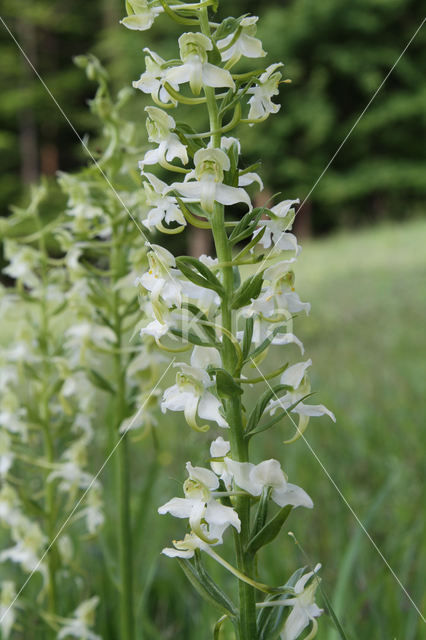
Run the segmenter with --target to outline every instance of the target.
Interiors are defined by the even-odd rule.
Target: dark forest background
[[[261,16],[258,33],[269,55],[261,64],[282,60],[285,64],[284,75],[293,81],[281,88],[282,114],[246,132],[243,144],[247,165],[262,159],[262,173],[269,194],[280,192],[287,198],[309,199],[304,208],[299,231],[322,233],[344,226],[367,224],[387,218],[400,219],[419,215],[426,190],[425,170],[426,88],[423,77],[426,66],[425,29],[420,31],[333,163],[311,194],[314,184],[423,19],[419,0],[280,0],[226,0],[220,10],[223,15],[236,15],[250,12]],[[125,13],[122,0],[3,0],[2,16],[79,133],[96,135],[95,123],[86,105],[95,89],[73,62],[73,56],[92,51],[108,67],[117,90],[137,79],[144,68],[143,46],[150,46],[172,54],[176,48],[176,35],[168,19],[161,15],[150,32],[130,32],[117,23]],[[0,61],[2,82],[0,104],[0,213],[7,216],[8,206],[25,198],[25,185],[38,180],[41,174],[53,177],[58,169],[68,171],[85,161],[77,138],[3,26],[0,23]],[[137,91],[130,109],[132,118],[138,120],[144,132],[146,98]]]

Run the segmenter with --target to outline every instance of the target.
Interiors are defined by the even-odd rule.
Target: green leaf
[[[182,303],[182,308],[186,309],[191,312],[196,319],[200,320],[198,326],[202,328],[211,343],[219,345],[214,327],[210,325],[208,318],[195,304],[189,303]],[[207,322],[209,324],[203,324]]]
[[[236,290],[240,287],[241,283],[241,276],[239,268],[236,266],[234,266],[233,269],[233,281],[234,289]]]
[[[253,233],[263,213],[268,210],[263,207],[258,207],[247,213],[243,217],[235,227],[229,237],[229,240],[234,244],[242,240]]]
[[[213,36],[213,40],[217,41],[224,38],[232,33],[236,31],[241,21],[244,16],[240,17],[241,18],[228,17],[223,20],[217,28]]]
[[[260,433],[267,430],[273,426],[283,418],[290,417],[289,412],[294,408],[301,402],[312,395],[314,393],[309,393],[300,399],[295,402],[282,412],[272,418],[268,422],[253,429],[250,433],[246,433],[245,436],[249,438],[256,434]]]
[[[272,488],[268,487],[263,489],[261,497],[259,501],[256,513],[255,521],[250,535],[250,539],[254,538],[264,526],[265,526],[268,512],[269,501]]]
[[[176,258],[176,264],[183,274],[193,283],[204,288],[208,288],[214,290],[222,297],[223,297],[225,293],[222,285],[218,279],[207,266],[197,259],[189,256],[183,256]]]
[[[180,558],[177,558],[179,564],[188,579],[199,594],[206,600],[223,612],[233,617],[236,615],[236,610],[233,604],[227,596],[222,592],[208,575],[204,569],[200,572],[199,565],[196,567],[188,560]]]
[[[341,640],[348,640],[346,635],[336,614],[327,595],[320,585],[320,591],[325,603],[328,612],[333,621]]]
[[[257,619],[258,635],[258,640],[277,640],[282,630],[284,623],[284,617],[287,612],[285,606],[274,606],[270,607],[264,607],[260,609]],[[264,601],[270,601],[282,599],[282,594],[269,597]]]
[[[253,432],[253,431],[257,426],[267,406],[271,399],[275,397],[280,391],[287,390],[291,390],[292,387],[282,384],[278,384],[273,387],[266,389],[253,409],[250,414],[247,424],[246,431],[246,435]]]
[[[238,187],[239,171],[238,167],[239,159],[238,145],[235,141],[228,150],[227,154],[230,160],[230,168],[225,174],[224,182],[229,185],[234,187]]]
[[[224,398],[234,397],[236,394],[240,396],[243,392],[241,388],[238,383],[234,380],[233,376],[223,369],[214,367],[214,369],[216,376],[216,384],[217,390],[219,397]]]
[[[281,333],[285,333],[287,329],[285,325],[275,327],[271,333],[254,351],[249,354],[245,360],[245,362],[250,360],[254,360],[266,350],[270,345],[276,334]]]
[[[259,295],[261,291],[263,280],[263,271],[259,273],[251,276],[247,278],[235,293],[232,298],[232,304],[231,302],[232,309],[238,309],[250,303],[252,299],[256,299]]]
[[[88,369],[87,374],[92,384],[98,388],[103,390],[114,395],[116,392],[116,390],[112,384],[98,372],[93,369]]]
[[[250,317],[246,319],[243,338],[242,352],[244,361],[246,359],[250,350],[251,346],[254,326],[254,317]]]
[[[213,343],[202,339],[198,335],[193,332],[185,330],[186,331],[175,328],[170,328],[170,332],[176,336],[182,338],[186,340],[190,343],[198,346],[209,347],[217,347],[217,343]]]
[[[213,46],[212,50],[208,52],[208,60],[210,64],[217,65],[215,66],[220,65],[222,60],[220,52],[213,38],[211,41]]]
[[[263,527],[249,542],[246,549],[247,553],[254,555],[259,549],[273,541],[279,533],[281,529],[288,517],[293,507],[292,505],[287,505],[279,510],[277,514],[267,523]]]
[[[188,149],[189,154],[192,158],[198,150],[206,146],[201,138],[192,138],[187,136],[190,135],[199,134],[196,130],[187,124],[183,122],[177,122],[175,126],[175,131],[178,136],[180,140]]]

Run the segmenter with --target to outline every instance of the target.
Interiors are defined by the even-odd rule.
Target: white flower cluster
[[[291,231],[298,199],[286,199],[261,208],[252,205],[251,189],[264,187],[255,166],[242,169],[240,141],[228,134],[241,122],[253,126],[279,111],[281,105],[276,101],[282,81],[282,63],[276,63],[252,72],[236,73],[233,68],[242,58],[259,59],[267,55],[256,33],[258,17],[246,15],[218,23],[209,21],[208,8],[218,9],[216,1],[167,3],[162,0],[128,0],[122,24],[129,29],[145,31],[165,15],[195,30],[179,35],[179,58],[167,60],[145,47],[145,70],[133,86],[151,97],[154,105],[146,107],[148,140],[153,145],[139,160],[145,203],[140,210],[140,220],[149,233],[178,234],[189,225],[212,230],[217,257],[175,257],[162,246],[148,242],[149,268],[136,277],[136,284],[144,295],[142,305],[145,316],[139,332],[144,341],[151,336],[161,349],[177,352],[192,349],[188,361],[174,363],[178,369],[175,383],[165,390],[161,399],[161,411],[183,412],[187,423],[196,431],[208,431],[211,422],[230,433],[229,442],[218,436],[211,445],[210,469],[186,464],[188,476],[183,486],[184,497],[175,497],[159,508],[159,512],[188,520],[189,532],[162,553],[188,561],[195,556],[190,575],[203,586],[198,549],[209,555],[242,581],[269,594],[268,588],[244,573],[246,548],[237,555],[238,568],[233,568],[213,549],[223,543],[227,528],[253,543],[253,554],[278,533],[277,524],[267,519],[268,501],[275,502],[283,519],[293,506],[313,507],[312,500],[303,489],[288,482],[279,462],[273,459],[254,464],[249,461],[249,440],[282,418],[297,415],[296,433],[287,444],[303,435],[310,417],[327,415],[334,421],[334,415],[322,404],[310,404],[311,389],[307,371],[312,360],[284,364],[266,378],[247,374],[247,367],[257,368],[272,346],[296,345],[303,356],[305,347],[291,329],[294,314],[310,312],[310,305],[295,292],[293,267],[301,249]],[[261,606],[292,607],[278,631],[282,640],[296,640],[312,622],[309,638],[315,637],[320,610],[314,602],[318,568],[303,575],[302,569],[279,601],[257,603]],[[207,108],[209,129],[202,134],[170,115],[181,105]],[[273,378],[280,378],[257,399],[249,416],[242,403],[243,389]],[[253,610],[249,617],[250,598],[240,589],[239,613],[241,638],[250,630],[254,638]],[[234,206],[245,215],[232,223],[225,208]],[[250,510],[256,501],[259,505],[255,535]],[[171,342],[183,341],[184,345],[174,349]]]
[[[233,507],[222,504],[221,500],[231,498],[240,490],[253,497],[260,497],[265,490],[271,489],[271,498],[278,506],[283,507],[288,505],[312,508],[313,504],[311,499],[302,488],[287,482],[287,478],[278,461],[273,459],[264,461],[256,465],[251,463],[232,460],[230,456],[230,444],[220,436],[210,444],[211,470],[193,466],[189,461],[186,466],[188,477],[183,486],[185,498],[173,498],[157,510],[162,514],[169,513],[175,517],[189,519],[190,533],[186,535],[184,540],[173,542],[175,548],[165,548],[162,553],[171,557],[191,558],[194,554],[194,550],[198,548],[208,551],[210,545],[214,546],[223,543],[223,535],[228,527],[233,526],[239,533],[241,524],[238,515]],[[224,490],[220,490],[220,481],[222,481]]]

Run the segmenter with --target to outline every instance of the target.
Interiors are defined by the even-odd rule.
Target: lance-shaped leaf
[[[262,287],[263,279],[263,270],[261,273],[255,274],[246,279],[236,292],[234,294],[232,298],[232,309],[238,309],[250,303],[252,299],[256,299],[259,295]]]
[[[224,38],[237,30],[239,25],[241,21],[244,16],[239,17],[241,18],[228,17],[223,20],[219,25],[214,33],[213,38],[216,42],[217,41]]]
[[[259,221],[263,213],[268,210],[263,207],[258,207],[247,213],[243,217],[235,227],[230,235],[229,239],[232,244],[239,242],[252,234],[256,228]]]
[[[242,349],[243,359],[245,360],[249,353],[251,346],[253,334],[254,324],[254,317],[250,317],[246,319],[243,337],[243,342]]]
[[[113,395],[116,395],[116,390],[112,384],[97,371],[93,369],[88,369],[87,372],[88,377],[94,386]]]
[[[292,389],[288,385],[278,384],[271,388],[266,389],[251,412],[248,420],[246,430],[246,434],[251,433],[257,426],[268,404],[272,398],[276,398],[277,394],[282,391]]]
[[[219,345],[214,327],[211,324],[207,317],[195,304],[191,303],[182,303],[182,308],[186,309],[192,313],[195,318],[199,320],[198,326],[201,327],[208,338],[209,342]]]
[[[246,357],[244,363],[250,360],[250,361],[254,360],[264,352],[271,344],[275,336],[279,333],[286,333],[287,329],[285,325],[275,327],[268,337],[252,352]]]
[[[259,640],[278,640],[280,633],[282,630],[284,622],[284,616],[287,614],[285,606],[280,606],[272,606],[262,607],[259,612],[257,619],[258,637]],[[279,595],[274,595],[266,598],[265,602],[283,599],[281,594]]]
[[[182,122],[176,122],[175,129],[174,131],[178,136],[180,140],[188,149],[189,154],[192,158],[200,148],[205,148],[205,145],[201,138],[189,137],[192,136],[197,135],[197,131],[190,126],[186,123]]]
[[[253,527],[250,535],[250,539],[254,538],[265,525],[266,523],[268,513],[268,509],[271,491],[271,487],[266,487],[263,491],[260,499],[258,505]]]
[[[260,530],[249,542],[246,550],[248,554],[254,555],[259,549],[273,541],[279,533],[281,529],[288,517],[293,507],[292,505],[286,505],[285,507],[281,508],[273,518],[263,526]]]
[[[217,343],[204,340],[199,336],[195,333],[187,330],[183,330],[176,328],[171,328],[170,331],[172,334],[180,338],[182,338],[188,342],[195,345],[205,347],[218,347]]]
[[[224,296],[224,290],[222,285],[218,279],[207,266],[197,259],[189,256],[183,256],[176,258],[176,265],[187,278],[196,285],[214,290],[222,297]]]
[[[275,416],[265,423],[254,428],[250,433],[246,433],[244,437],[250,438],[254,435],[262,432],[267,430],[273,426],[283,418],[290,417],[289,412],[296,407],[299,403],[304,401],[307,398],[314,394],[310,393],[297,400],[293,404],[286,408],[283,407],[283,412]],[[289,443],[289,441],[285,441],[285,443]]]
[[[217,390],[219,397],[224,398],[234,397],[236,394],[240,396],[243,392],[239,385],[235,381],[232,375],[231,375],[225,370],[221,368],[215,368],[216,384]]]
[[[236,610],[231,600],[217,586],[204,570],[200,573],[198,565],[197,568],[191,561],[180,558],[176,558],[186,576],[198,593],[206,600],[221,611],[232,617],[236,616]]]
[[[238,170],[239,154],[238,142],[233,142],[229,149],[227,150],[227,154],[230,160],[230,165],[229,170],[225,171],[224,174],[225,178],[224,179],[225,183],[231,185],[229,186],[238,187],[239,169]]]

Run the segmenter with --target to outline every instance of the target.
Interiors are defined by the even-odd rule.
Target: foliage
[[[262,161],[269,190],[273,193],[281,190],[304,199],[423,19],[417,0],[361,0],[349,6],[341,0],[329,0],[319,3],[308,0],[292,0],[285,3],[268,0],[262,4],[239,0],[228,0],[226,14],[241,15],[250,11],[261,14],[260,33],[272,60],[281,59],[285,62],[285,75],[293,81],[291,85],[282,85],[279,97],[286,115],[246,137],[247,163],[259,160],[257,135],[260,130],[263,144]],[[424,30],[421,30],[325,175],[309,197],[316,214],[311,217],[309,206],[305,207],[305,227],[311,225],[315,232],[340,226],[390,217],[406,218],[415,213],[424,197],[423,165],[425,160],[422,142],[424,135],[424,86],[421,70],[424,66]],[[12,2],[4,3],[3,16],[78,131],[93,131],[93,122],[82,107],[91,90],[72,65],[72,57],[88,50],[98,53],[108,64],[115,86],[122,86],[137,77],[140,45],[136,32],[124,37],[117,26],[121,13],[121,0],[64,3],[44,2],[31,3],[21,0],[19,6]],[[19,177],[34,181],[39,169],[48,174],[78,166],[77,140],[51,99],[26,65],[9,35],[2,26],[1,49],[5,85],[0,108],[0,145],[4,151],[0,187],[0,209],[4,211],[7,203],[17,198],[21,190]],[[177,30],[161,17],[144,36],[144,46],[154,47],[160,41],[166,56],[171,54]]]

